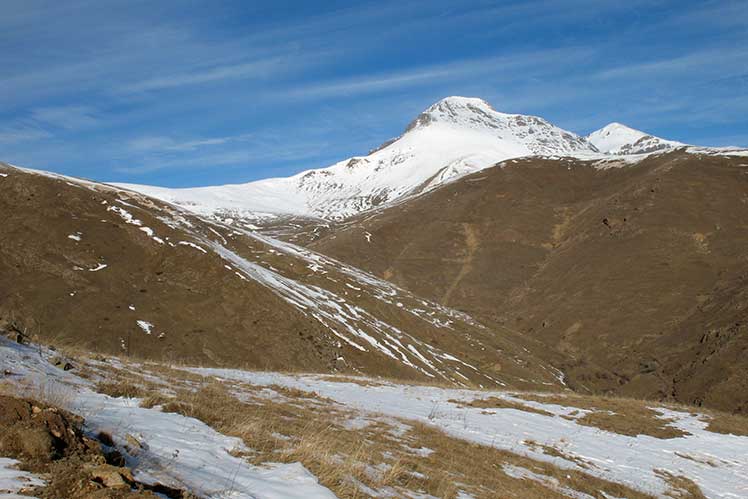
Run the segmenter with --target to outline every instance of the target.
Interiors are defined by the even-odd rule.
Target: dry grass
[[[533,440],[525,440],[524,443],[535,450],[541,450],[544,454],[555,457],[558,457],[574,463],[583,468],[589,469],[594,466],[592,463],[576,455],[570,454],[550,445],[541,444]]]
[[[655,470],[655,472],[667,482],[671,489],[666,494],[666,496],[679,499],[706,499],[699,487],[691,480],[680,475],[676,475],[665,470]]]
[[[565,498],[557,489],[564,486],[599,498],[601,490],[610,496],[640,499],[652,497],[624,485],[605,481],[582,471],[568,470],[491,447],[476,445],[447,435],[435,428],[410,421],[390,422],[379,420],[352,426],[345,423],[355,415],[343,407],[314,393],[278,386],[263,387],[217,380],[155,364],[147,364],[136,371],[112,368],[114,381],[101,385],[111,393],[131,394],[137,389],[143,407],[161,406],[164,411],[175,412],[199,419],[222,433],[241,438],[251,451],[245,458],[255,465],[270,462],[300,462],[340,498],[358,499],[370,496],[362,491],[368,488],[393,495],[407,491],[426,493],[441,499],[454,499],[460,489],[479,499],[492,499],[496,497],[537,498]],[[526,394],[518,398],[575,407],[591,412],[580,417],[577,422],[629,435],[642,434],[672,438],[671,428],[641,401],[598,397]],[[451,401],[462,405],[487,408],[509,408],[551,416],[549,412],[514,401],[492,397],[467,402]],[[681,497],[700,498],[698,487],[684,477],[662,475]],[[553,446],[535,445],[547,455],[560,457],[584,468],[594,468],[593,464]],[[541,477],[541,481],[510,476],[504,466],[523,468]],[[148,371],[161,377],[174,392],[174,396],[163,395],[164,385],[155,384],[139,376]],[[719,418],[719,424],[726,428],[740,427],[741,417],[736,420]],[[338,376],[324,379],[328,381],[353,382]],[[233,392],[240,392],[248,398],[239,400]],[[429,448],[430,454],[415,450]],[[278,394],[268,398],[268,390]]]
[[[567,417],[580,424],[599,428],[608,431],[629,436],[645,435],[665,439],[682,437],[688,434],[682,430],[669,425],[674,420],[660,417],[658,412],[648,407],[648,403],[640,400],[597,396],[516,394],[517,398],[550,404],[554,404],[582,409],[589,412],[580,417]]]
[[[111,381],[101,382],[96,385],[96,391],[115,398],[145,398],[151,393],[145,388],[127,379],[117,379],[119,380]]]
[[[326,381],[340,383],[351,383],[366,387],[375,387],[386,386],[385,383],[377,381],[374,379],[354,377],[350,376],[338,375],[329,375],[325,376],[321,376],[318,378],[322,381]]]
[[[69,410],[72,404],[75,394],[70,387],[61,383],[48,379],[36,380],[24,379],[17,382],[4,381],[0,382],[0,394],[12,396],[25,399],[30,399],[45,403],[47,405]]]
[[[177,388],[177,396],[168,400],[159,400],[162,410],[174,412],[199,419],[222,433],[241,438],[253,452],[245,458],[254,464],[269,462],[300,462],[340,498],[357,499],[370,496],[362,492],[361,485],[377,491],[418,491],[445,499],[455,499],[458,490],[464,490],[479,499],[492,499],[498,496],[524,498],[560,498],[564,496],[548,484],[512,477],[501,471],[504,464],[523,467],[556,481],[559,486],[574,488],[592,495],[601,490],[613,496],[641,499],[651,497],[621,485],[594,478],[584,473],[565,470],[490,447],[476,445],[450,437],[438,430],[413,422],[391,423],[375,420],[364,426],[349,427],[345,422],[354,415],[333,402],[303,391],[270,386],[282,396],[272,399],[262,396],[252,397],[253,389],[259,393],[263,388],[204,378],[199,389]],[[240,391],[250,397],[245,403],[232,396],[231,390]],[[431,455],[415,451],[422,448],[431,449]],[[172,386],[178,386],[183,380],[171,379]]]
[[[568,497],[539,482],[509,477],[502,469],[506,465],[520,467],[546,477],[562,486],[597,497],[603,492],[611,496],[639,499],[652,497],[623,485],[609,482],[579,471],[562,469],[555,466],[491,447],[483,446],[450,437],[441,431],[432,427],[416,423],[407,435],[411,440],[411,445],[427,447],[435,451],[425,459],[425,466],[437,472],[444,471],[446,477],[460,477],[460,483],[470,483],[468,492],[479,498],[513,497],[518,498],[545,498]],[[442,498],[437,487],[435,496]],[[470,482],[463,481],[469,477]]]
[[[229,393],[223,384],[213,381],[209,381],[197,391],[179,391],[178,397],[162,405],[162,410],[197,418],[223,433],[241,438],[253,452],[249,457],[251,463],[258,464],[271,461],[280,462],[301,462],[317,476],[321,483],[330,488],[341,497],[361,497],[351,477],[374,488],[379,485],[366,475],[364,463],[374,460],[370,457],[373,450],[357,434],[335,423],[337,409],[331,407],[323,413],[315,407],[308,407],[302,402],[310,399],[310,394],[301,391],[302,398],[294,399],[294,403],[272,401],[264,399],[252,404],[242,403]],[[287,398],[292,390],[282,394]]]
[[[714,433],[729,434],[740,436],[748,436],[748,417],[742,415],[722,413],[714,411],[707,411],[705,419],[708,423],[705,429]]]
[[[553,414],[545,410],[539,409],[511,400],[495,397],[487,397],[489,398],[478,399],[468,402],[458,400],[450,399],[449,402],[454,403],[462,407],[467,407],[491,409],[513,409],[546,416],[553,416]]]

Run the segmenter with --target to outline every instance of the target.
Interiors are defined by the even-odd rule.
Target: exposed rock
[[[103,464],[89,470],[92,480],[102,484],[106,487],[113,488],[130,488],[134,481],[131,471],[127,468],[114,466],[107,464]]]

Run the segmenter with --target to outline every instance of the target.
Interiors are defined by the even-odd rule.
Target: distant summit
[[[587,140],[592,144],[601,152],[608,154],[615,154],[619,155],[632,154],[643,154],[672,149],[686,146],[686,144],[657,137],[616,122],[613,122],[587,136]]]

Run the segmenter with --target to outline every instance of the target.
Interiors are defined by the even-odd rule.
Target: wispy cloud
[[[252,136],[249,134],[242,134],[240,135],[212,138],[185,140],[177,140],[171,137],[159,136],[142,137],[131,140],[128,144],[128,148],[135,152],[180,152],[193,151],[202,147],[222,145],[233,142],[245,141]]]
[[[495,56],[473,59],[467,59],[441,64],[417,67],[412,69],[381,73],[375,73],[362,77],[324,81],[281,91],[282,95],[289,97],[318,98],[340,95],[356,95],[386,90],[403,88],[426,84],[438,85],[447,81],[464,80],[492,74],[502,81],[514,79],[527,79],[532,77],[550,73],[569,64],[587,60],[595,54],[596,49],[588,47],[567,47],[540,51],[516,53],[510,56]]]
[[[194,85],[228,79],[238,79],[254,77],[267,77],[269,73],[274,73],[288,68],[287,62],[281,58],[274,58],[266,60],[261,60],[243,63],[205,68],[197,68],[191,71],[172,74],[148,79],[123,86],[121,90],[125,92],[141,92],[159,90],[188,85]]]
[[[11,127],[0,128],[0,144],[6,145],[14,143],[35,141],[51,137],[51,134],[42,129],[24,126],[9,126]]]
[[[189,151],[189,154],[161,154],[154,152],[136,160],[129,160],[127,165],[121,165],[114,168],[118,173],[133,174],[144,174],[167,170],[177,170],[181,171],[189,169],[212,171],[220,167],[239,166],[243,168],[249,168],[256,167],[268,162],[302,162],[307,167],[307,163],[319,158],[330,145],[328,141],[298,141],[281,148],[277,140],[258,140],[251,143],[243,143],[239,146],[228,148],[218,147],[217,150],[202,147],[216,144],[206,144],[202,141],[193,141],[192,144],[204,143],[190,150],[181,148],[182,144],[176,149],[169,150],[170,153],[184,153]]]
[[[30,118],[38,123],[61,129],[70,130],[82,129],[98,124],[99,120],[95,117],[96,112],[93,108],[86,106],[61,106],[57,107],[47,107],[32,109]]]
[[[708,68],[721,68],[720,77],[724,78],[732,74],[739,75],[745,73],[745,69],[748,65],[748,48],[744,46],[736,47],[713,49],[698,51],[678,56],[651,61],[628,64],[600,71],[594,74],[595,78],[606,80],[620,78],[643,80],[644,76],[648,78],[662,76],[678,76],[688,72],[692,78],[702,79],[706,76],[713,78],[714,73],[705,75],[702,71]]]

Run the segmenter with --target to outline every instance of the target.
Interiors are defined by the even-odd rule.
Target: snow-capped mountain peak
[[[535,154],[555,154],[594,150],[584,138],[556,127],[542,118],[528,115],[502,113],[495,110],[488,102],[479,98],[452,96],[440,100],[429,107],[407,126],[406,133],[428,127],[449,127],[464,130],[471,130],[489,133],[499,139],[524,144]]]
[[[592,144],[601,152],[608,154],[641,154],[648,153],[681,147],[686,145],[679,142],[666,140],[632,128],[617,122],[613,122],[587,136],[587,140]]]
[[[492,114],[497,114],[490,104],[482,99],[457,96],[451,96],[443,99],[433,104],[420,114],[408,126],[406,131],[430,125],[434,123],[445,124],[449,124],[461,126],[473,126],[492,122]]]
[[[387,203],[426,191],[460,177],[492,166],[505,160],[526,156],[552,156],[599,155],[598,149],[586,138],[560,128],[539,117],[498,112],[487,102],[478,98],[451,96],[434,103],[417,116],[399,137],[384,144],[367,155],[349,158],[325,168],[307,170],[288,178],[268,179],[245,184],[185,189],[172,189],[135,185],[122,186],[183,206],[200,214],[247,219],[279,215],[292,215],[336,219],[342,219]],[[610,126],[590,136],[596,140],[603,137],[615,146],[609,149],[621,150],[632,141],[638,149],[656,150],[669,142],[632,130],[622,134],[623,125]],[[647,136],[652,140],[641,143]]]

